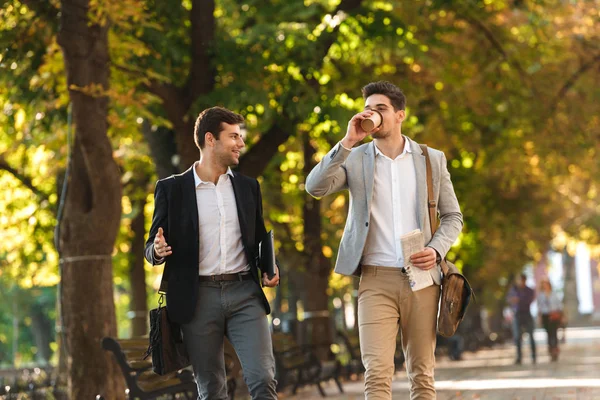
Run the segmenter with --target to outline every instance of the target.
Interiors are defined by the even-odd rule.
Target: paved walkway
[[[532,366],[528,351],[528,341],[524,341],[523,365],[514,365],[515,352],[513,346],[506,345],[471,353],[464,353],[464,360],[452,362],[445,357],[437,361],[436,378],[437,400],[458,399],[521,400],[600,400],[600,328],[569,328],[567,332],[567,343],[562,345],[560,360],[556,363],[551,363],[546,351],[545,332],[537,330],[535,335],[538,346],[538,363]],[[330,400],[356,400],[364,398],[363,382],[344,382],[345,394],[340,395],[333,382],[324,386]],[[400,371],[393,379],[393,399],[409,399],[408,384],[405,371]],[[316,388],[307,387],[299,390],[296,395],[283,394],[279,398],[293,400],[321,399]]]

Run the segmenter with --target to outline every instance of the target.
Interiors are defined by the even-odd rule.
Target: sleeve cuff
[[[350,151],[352,150],[348,148],[343,145],[341,141],[339,143],[340,147],[348,151]]]
[[[153,246],[152,253],[152,254],[154,262],[155,265],[160,264],[165,261],[163,260],[166,258],[162,257],[157,257]]]
[[[434,248],[430,246],[426,246],[429,247],[433,249],[434,249],[434,250],[436,254],[436,264],[440,264],[442,260],[442,258],[440,254],[437,249]]]

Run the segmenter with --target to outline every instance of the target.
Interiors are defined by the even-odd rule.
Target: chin
[[[381,139],[385,138],[389,136],[389,132],[379,131],[371,135],[374,139]]]

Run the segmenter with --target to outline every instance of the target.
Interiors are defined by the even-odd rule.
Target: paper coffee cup
[[[381,113],[375,110],[371,110],[374,112],[370,117],[366,118],[361,121],[361,125],[362,129],[366,132],[370,132],[381,125],[382,121],[382,117]]]

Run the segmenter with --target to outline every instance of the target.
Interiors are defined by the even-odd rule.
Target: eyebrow
[[[244,141],[245,139],[245,138],[243,134],[242,133],[234,132],[229,132],[228,134],[231,136],[232,135],[236,137],[239,137],[243,139]]]
[[[374,106],[375,107],[386,107],[384,108],[390,107],[387,104],[381,103]],[[371,106],[367,105],[364,107],[365,109],[370,108],[374,108]]]

